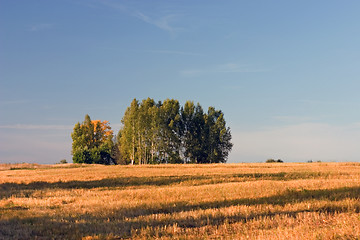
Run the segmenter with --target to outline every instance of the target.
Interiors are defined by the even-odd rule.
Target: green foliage
[[[61,159],[63,160],[60,160],[59,164],[67,164],[67,160],[65,159]]]
[[[214,163],[225,162],[228,156],[228,155],[232,148],[233,144],[230,142],[231,138],[231,133],[229,128],[226,128],[226,124],[223,113],[214,109],[213,107],[209,107],[208,113],[205,117],[206,121],[206,125],[208,133],[207,140],[208,138],[208,153],[207,162]]]
[[[93,160],[91,159],[91,155],[89,150],[85,149],[83,150],[78,150],[73,153],[73,162],[76,163],[85,163],[89,164],[93,163]]]
[[[199,103],[195,106],[193,102],[189,101],[185,103],[184,107],[180,107],[179,100],[167,99],[163,102],[156,103],[153,99],[148,98],[140,102],[134,99],[126,110],[122,120],[123,126],[118,135],[118,147],[122,162],[134,164],[161,163],[213,163],[226,162],[229,153],[232,147],[230,129],[226,127],[226,123],[222,112],[210,107],[206,115]]]
[[[123,128],[119,131],[120,141],[120,151],[121,153],[127,161],[125,162],[129,163],[134,164],[136,156],[136,152],[138,137],[137,139],[138,131],[138,111],[139,105],[138,101],[135,99],[131,102],[131,106],[126,109],[124,116],[122,120]]]
[[[156,103],[153,99],[147,98],[140,102],[135,98],[126,110],[124,115],[121,121],[123,125],[115,139],[113,139],[113,135],[110,127],[107,121],[102,122],[98,120],[92,121],[88,115],[85,116],[84,122],[76,124],[71,135],[73,140],[72,147],[73,163],[79,163],[116,164],[146,164],[169,163],[215,163],[226,162],[228,155],[232,148],[230,129],[226,127],[226,124],[223,113],[213,107],[209,107],[208,112],[204,113],[203,109],[199,103],[196,105],[188,100],[182,108],[177,100],[171,99],[167,99],[163,102]]]
[[[86,115],[83,123],[77,123],[74,127],[74,129],[71,135],[73,140],[72,147],[73,163],[84,163],[91,164],[93,163],[110,165],[108,164],[116,163],[113,153],[115,146],[112,139],[113,135],[111,130],[106,121],[102,122],[97,120],[98,121],[91,121],[90,116]]]
[[[280,159],[276,160],[272,159],[268,159],[267,158],[266,163],[282,163],[284,162]]]

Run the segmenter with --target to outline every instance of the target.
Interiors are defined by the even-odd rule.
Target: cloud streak
[[[189,69],[180,71],[180,74],[184,76],[193,76],[209,74],[220,73],[253,73],[266,72],[270,69],[258,68],[248,64],[226,63],[228,64],[221,64],[209,67],[198,69]]]
[[[87,2],[82,2],[83,5],[88,7],[95,8],[96,5],[106,7],[115,11],[121,12],[138,19],[145,23],[149,24],[159,29],[168,32],[173,36],[181,29],[174,27],[171,23],[180,15],[172,14],[163,14],[159,13],[156,17],[152,17],[147,14],[143,11],[140,10],[135,7],[133,7],[119,3],[115,1],[107,0],[96,0],[90,4]]]
[[[111,8],[115,10],[125,11],[128,9],[122,4],[120,4],[117,2],[110,1],[104,0],[100,1],[98,1],[99,3],[103,5]]]
[[[36,32],[41,31],[48,30],[53,28],[53,24],[43,23],[39,24],[35,24],[29,27],[28,30],[28,31],[32,32]]]
[[[285,116],[273,116],[272,118],[279,121],[284,122],[305,122],[314,121],[315,119],[314,117],[304,116],[295,116],[287,115]]]
[[[138,11],[133,14],[133,15],[144,22],[154,26],[162,30],[164,30],[170,33],[170,34],[174,34],[175,33],[177,29],[174,27],[170,25],[170,22],[177,16],[175,15],[169,14],[171,15],[166,15],[156,19],[154,18],[152,18],[139,11]]]
[[[205,56],[205,55],[197,53],[188,52],[180,51],[163,50],[149,50],[146,52],[153,53],[161,54],[176,55],[193,56]]]
[[[67,125],[40,125],[22,124],[14,124],[12,125],[0,125],[0,129],[6,129],[25,130],[70,130],[74,127],[73,126]]]
[[[29,103],[31,101],[27,100],[9,100],[7,101],[0,101],[0,106],[16,105]]]

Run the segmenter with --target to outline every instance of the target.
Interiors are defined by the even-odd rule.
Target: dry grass
[[[360,239],[360,163],[335,163],[279,164],[246,164],[138,166],[56,165],[52,166],[34,165],[0,165],[0,239],[184,239]]]

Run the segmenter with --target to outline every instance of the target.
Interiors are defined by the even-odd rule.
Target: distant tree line
[[[135,98],[126,110],[122,120],[122,127],[115,138],[107,121],[92,121],[88,115],[86,115],[84,122],[76,124],[72,133],[73,143],[72,153],[74,162],[79,163],[124,164],[147,164],[170,163],[219,163],[226,162],[229,154],[232,148],[230,128],[226,126],[224,115],[221,110],[217,110],[213,107],[209,107],[206,114],[199,103],[195,105],[193,101],[187,101],[184,106],[180,106],[179,101],[172,99],[156,102],[152,98],[147,98],[140,102]]]
[[[272,159],[268,159],[267,158],[266,163],[283,163],[283,160],[279,159],[278,160]]]

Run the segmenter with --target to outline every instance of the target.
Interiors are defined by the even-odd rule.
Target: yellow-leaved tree
[[[112,153],[114,148],[113,135],[113,131],[112,131],[108,121],[95,120],[91,120],[89,115],[85,115],[85,120],[81,123],[78,122],[75,126],[71,136],[73,140],[72,147],[73,163],[88,163],[109,164],[116,163],[113,157]]]

